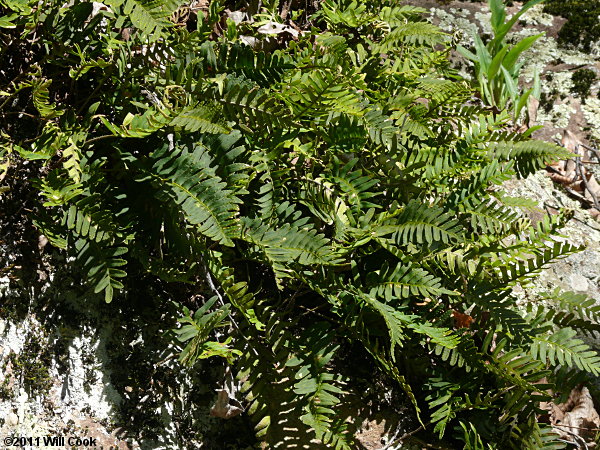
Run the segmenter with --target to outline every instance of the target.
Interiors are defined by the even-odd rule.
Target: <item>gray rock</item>
[[[588,283],[588,279],[581,275],[577,273],[572,273],[570,276],[570,285],[572,289],[576,291],[583,292],[587,291],[589,287]]]
[[[9,412],[6,417],[5,420],[6,424],[10,427],[14,427],[18,425],[19,421],[18,415],[13,412]]]

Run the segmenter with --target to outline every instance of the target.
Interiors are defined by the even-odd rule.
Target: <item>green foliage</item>
[[[540,92],[539,77],[536,73],[533,87],[524,92],[519,90],[519,77],[522,63],[518,63],[518,58],[536,42],[543,34],[526,37],[511,46],[506,41],[506,36],[522,15],[530,8],[545,0],[531,0],[524,4],[520,10],[507,21],[506,16],[506,6],[503,0],[488,0],[491,13],[491,25],[494,36],[486,45],[478,34],[474,34],[475,46],[475,54],[460,45],[457,50],[461,55],[475,63],[475,70],[481,96],[485,103],[501,110],[510,108],[515,122],[520,121],[522,111],[527,106],[530,95],[539,99]]]
[[[184,325],[176,331],[177,339],[181,342],[185,342],[189,341],[181,353],[179,359],[183,364],[192,365],[199,359],[204,359],[216,356],[226,357],[229,361],[233,361],[235,355],[242,353],[238,350],[228,348],[227,342],[221,343],[217,341],[208,341],[208,339],[215,328],[222,325],[230,312],[230,305],[223,305],[210,312],[209,311],[217,301],[218,297],[214,296],[203,304],[193,315],[187,307],[183,307],[182,311],[186,315],[178,321]]]
[[[269,446],[314,444],[334,448],[356,448],[354,433],[362,418],[348,412],[362,378],[354,372],[353,357],[369,377],[395,387],[424,426],[423,436],[436,436],[476,448],[553,448],[554,436],[537,423],[537,408],[547,388],[575,383],[585,373],[598,374],[600,360],[575,334],[598,331],[600,314],[591,299],[556,291],[519,305],[512,289],[525,285],[547,265],[578,250],[558,234],[570,216],[566,212],[531,223],[522,209],[533,208],[532,202],[507,196],[500,185],[513,176],[526,177],[550,161],[570,156],[564,149],[512,131],[511,115],[517,119],[530,93],[515,95],[519,56],[535,39],[508,47],[504,38],[520,14],[507,22],[501,2],[491,2],[495,38],[478,49],[479,71],[495,110],[469,104],[473,91],[447,63],[452,39],[421,17],[422,9],[385,2],[325,1],[311,19],[314,27],[289,40],[281,35],[276,42],[247,24],[230,24],[224,35],[217,31],[223,5],[215,0],[190,31],[166,21],[177,3],[118,1],[92,15],[90,3],[45,3],[3,2],[0,91],[2,195],[17,202],[19,182],[36,192],[30,219],[56,250],[67,256],[71,269],[108,302],[126,302],[138,283],[154,283],[174,292],[184,283],[198,290],[194,299],[181,299],[180,327],[172,333],[184,365],[215,356],[237,374],[247,414],[254,422],[257,439]],[[242,33],[254,33],[255,46],[240,44]],[[271,2],[258,19],[272,16],[277,3]],[[274,51],[259,50],[275,43]]]

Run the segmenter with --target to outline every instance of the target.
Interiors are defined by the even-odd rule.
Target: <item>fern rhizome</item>
[[[475,90],[449,66],[452,38],[422,18],[426,10],[384,0],[362,3],[339,0],[324,0],[317,11],[294,11],[294,17],[307,25],[302,29],[275,23],[278,2],[271,2],[253,22],[224,19],[225,2],[213,0],[188,28],[168,21],[180,5],[169,1],[111,0],[101,4],[86,2],[0,0],[2,161],[0,168],[3,201],[18,201],[18,183],[30,183],[39,193],[30,217],[41,234],[65,255],[93,292],[103,295],[107,302],[126,302],[138,282],[157,279],[168,289],[191,285],[200,301],[195,310],[181,297],[182,326],[173,334],[181,344],[181,363],[191,365],[210,356],[222,361],[242,384],[237,396],[264,447],[283,448],[309,442],[309,447],[356,448],[355,431],[363,418],[346,414],[344,406],[360,397],[360,382],[371,376],[400,393],[412,407],[423,436],[456,445],[468,435],[495,448],[555,448],[560,444],[540,420],[539,402],[550,400],[549,389],[563,391],[586,374],[600,374],[600,358],[576,336],[598,330],[599,309],[587,298],[562,291],[532,297],[520,306],[512,288],[525,285],[549,263],[579,250],[560,236],[568,211],[532,223],[525,211],[532,203],[503,194],[501,184],[514,176],[525,177],[552,161],[570,156],[563,148],[513,132],[510,113],[483,106],[473,95]],[[352,351],[362,367],[345,366]]]

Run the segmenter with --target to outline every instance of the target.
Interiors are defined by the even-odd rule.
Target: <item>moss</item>
[[[10,378],[7,374],[8,359],[4,361],[0,367],[0,371],[5,375],[3,380],[0,386],[0,400],[9,400],[13,397],[13,392],[10,386]]]
[[[548,93],[542,92],[540,96],[540,108],[548,115],[554,106],[556,101],[560,96],[558,89],[554,88]]]
[[[596,81],[597,77],[596,73],[593,70],[584,68],[579,70],[575,71],[572,76],[573,87],[572,88],[572,92],[578,95],[581,99],[583,104],[585,104],[585,100],[590,94],[592,84]]]
[[[19,354],[11,353],[9,357],[14,375],[22,380],[23,385],[29,394],[47,394],[52,385],[52,382],[49,370],[51,362],[51,355],[42,338],[36,335],[30,335]]]
[[[547,0],[544,7],[544,11],[548,13],[566,18],[567,21],[558,34],[558,39],[560,44],[565,46],[574,44],[581,48],[586,52],[591,52],[592,44],[600,40],[600,21],[597,20],[600,15],[600,0]]]

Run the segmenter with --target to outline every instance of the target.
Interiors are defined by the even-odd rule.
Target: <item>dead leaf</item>
[[[574,133],[569,130],[564,130],[562,141],[562,145],[568,150],[580,156],[585,157],[585,149],[582,145],[581,141]]]
[[[238,415],[244,411],[243,408],[232,405],[229,403],[230,399],[229,393],[225,389],[217,390],[217,401],[213,406],[210,411],[211,416],[217,417],[225,419],[229,419]],[[234,398],[232,400],[237,402]]]
[[[208,11],[210,2],[207,0],[196,0],[191,2],[190,6],[190,10],[195,11],[193,12],[200,11],[201,11],[205,13]]]
[[[262,34],[280,34],[286,32],[293,36],[291,37],[298,38],[299,32],[293,28],[287,25],[282,24],[275,22],[269,22],[259,27],[257,31]]]
[[[470,328],[470,327],[474,320],[470,315],[459,312],[453,309],[452,313],[454,321],[454,326],[456,329],[465,328]]]
[[[527,122],[528,127],[531,127],[535,125],[537,118],[537,114],[539,106],[539,100],[533,96],[530,96],[528,104],[528,124]]]
[[[566,403],[555,404],[554,402],[544,402],[540,404],[541,409],[548,411],[550,423],[554,431],[559,434],[561,438],[575,443],[578,437],[585,440],[588,448],[593,448],[595,435],[600,426],[600,417],[594,407],[593,400],[587,387],[582,386],[572,390]]]

